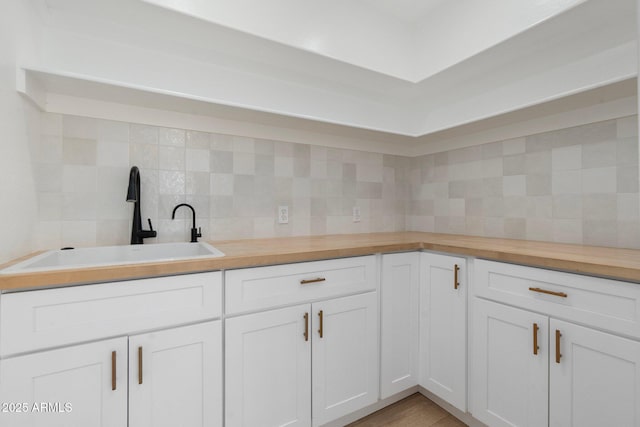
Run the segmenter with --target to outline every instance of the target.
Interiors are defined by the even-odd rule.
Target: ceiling
[[[412,23],[418,21],[425,15],[438,7],[452,0],[363,0],[362,2],[367,6],[380,10],[384,13],[408,23]]]
[[[544,103],[632,78],[637,75],[636,0],[322,0],[123,0],[29,0],[39,7],[43,25],[43,55],[28,68],[86,81],[213,104],[414,138],[420,137]]]
[[[489,48],[586,1],[580,0],[458,0],[453,1],[433,0],[324,0],[320,2],[293,0],[266,1],[260,0],[142,0],[149,3],[230,28],[390,76],[415,83]]]

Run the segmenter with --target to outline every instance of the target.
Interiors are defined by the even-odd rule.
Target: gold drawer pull
[[[117,372],[116,365],[116,351],[112,351],[111,358],[111,364],[112,374],[111,379],[112,391],[115,391],[117,387],[116,380],[116,370]]]
[[[559,330],[555,330],[555,343],[556,347],[555,358],[556,363],[559,364],[562,356],[560,350],[560,339],[562,335],[561,334]]]
[[[569,295],[563,292],[552,291],[540,288],[534,287],[529,287],[528,290],[536,292],[556,296],[565,298]]]
[[[325,281],[326,279],[322,277],[317,277],[319,278],[309,279],[304,279],[300,280],[300,284],[302,285],[307,284],[321,282]]]
[[[319,320],[319,331],[318,329],[319,337],[322,338],[323,338],[323,310],[321,310],[318,312]]]
[[[458,275],[460,267],[456,264],[454,266],[454,289],[458,290],[459,284]]]
[[[538,343],[538,335],[539,327],[537,323],[533,323],[533,354],[537,356],[539,348]]]
[[[309,337],[309,314],[307,311],[304,315],[305,326],[305,330],[304,335],[305,341],[308,341]]]
[[[143,384],[143,351],[142,347],[138,347],[138,384]]]

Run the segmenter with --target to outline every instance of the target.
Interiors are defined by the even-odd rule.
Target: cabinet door
[[[418,363],[419,283],[419,252],[382,255],[381,315],[381,398],[386,398],[418,384]]]
[[[335,299],[313,304],[313,426],[321,425],[362,408],[377,401],[379,388],[378,308],[377,293],[371,292],[365,294]]]
[[[633,427],[640,427],[640,343],[630,340],[558,320],[552,319],[550,325],[552,352],[550,360],[550,426],[555,427],[598,427],[602,426]],[[559,360],[556,353],[556,341],[559,341]],[[556,330],[561,335],[556,339]]]
[[[422,263],[420,297],[420,385],[462,411],[466,411],[466,299],[467,295],[466,268],[466,260],[462,258],[428,253],[422,253]]]
[[[0,425],[4,427],[40,426],[55,427],[121,427],[127,425],[127,339],[123,337],[17,357],[0,361],[0,403],[24,403],[23,412],[15,413],[0,412]]]
[[[546,426],[548,422],[548,329],[548,317],[530,312],[475,298],[473,309],[473,355],[471,383],[472,397],[471,412],[474,417],[488,425],[498,427],[516,426],[539,427]],[[535,339],[538,345],[534,351]]]
[[[311,426],[311,305],[305,304],[297,306],[226,319],[225,328],[225,418],[227,427],[244,426]]]
[[[222,352],[221,321],[210,322],[133,336],[129,337],[129,427],[164,427],[187,426],[191,427],[222,426]]]

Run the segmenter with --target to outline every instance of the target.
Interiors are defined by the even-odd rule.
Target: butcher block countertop
[[[640,283],[640,250],[623,249],[531,241],[420,232],[395,232],[359,234],[290,237],[208,242],[225,253],[225,257],[208,259],[188,260],[115,266],[105,266],[75,269],[0,275],[0,290],[5,291],[112,281],[207,271],[299,262],[344,257],[424,249],[493,260],[527,265],[611,278]],[[33,254],[6,264],[3,268],[34,255]]]

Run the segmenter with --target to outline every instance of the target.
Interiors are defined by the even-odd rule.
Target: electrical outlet
[[[288,206],[279,206],[278,209],[278,223],[281,224],[287,224],[289,221],[289,215]]]
[[[361,216],[360,207],[356,206],[354,206],[352,211],[353,213],[353,222],[360,222],[361,220]]]

